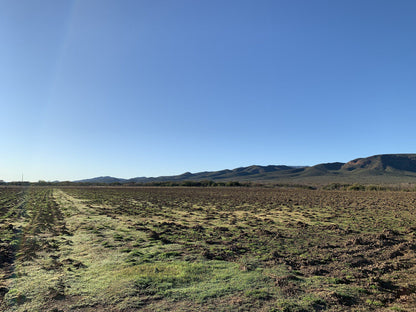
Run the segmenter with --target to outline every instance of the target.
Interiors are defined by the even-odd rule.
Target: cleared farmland
[[[107,188],[32,188],[0,188],[0,309],[6,311],[211,311],[413,311],[416,307],[416,222],[416,194],[412,192],[337,191],[273,188],[184,188],[177,187]]]

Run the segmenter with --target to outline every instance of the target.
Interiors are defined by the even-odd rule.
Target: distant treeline
[[[248,182],[231,181],[221,182],[217,182],[209,180],[203,181],[175,181],[153,182],[142,183],[138,182],[127,182],[123,183],[119,182],[105,183],[79,182],[64,181],[62,182],[49,182],[45,181],[31,182],[22,181],[12,182],[8,182],[0,181],[0,185],[23,186],[166,186],[174,186],[197,187],[243,187],[260,186],[264,185],[260,183]]]
[[[247,182],[230,181],[224,182],[217,182],[210,180],[204,180],[202,181],[168,181],[140,183],[141,182],[131,182],[120,184],[122,183],[115,184],[115,185],[138,186],[174,186],[197,187],[220,187],[222,186],[233,187],[237,186],[242,187],[248,187],[253,186],[257,183]]]
[[[365,184],[353,183],[355,184],[332,183],[329,184],[324,186],[323,185],[322,189],[327,190],[339,190],[362,191],[416,191],[416,185],[412,184],[403,184],[385,185]]]
[[[165,187],[284,187],[310,189],[317,189],[313,186],[300,184],[280,183],[265,183],[249,181],[215,181],[209,180],[195,181],[191,181],[158,181],[142,183],[144,182],[120,182],[104,183],[82,182],[73,182],[69,181],[55,182],[42,181],[34,182],[19,181],[13,182],[6,182],[0,181],[0,185],[21,186],[122,186],[126,186],[130,187],[135,186],[139,187],[142,186]]]
[[[345,183],[332,183],[325,185],[313,185],[286,183],[274,183],[247,181],[223,181],[221,182],[209,180],[197,181],[158,181],[142,183],[143,182],[127,182],[123,183],[119,182],[105,183],[79,182],[64,181],[60,182],[50,182],[46,181],[30,182],[25,181],[7,182],[0,180],[0,185],[7,186],[79,186],[90,187],[94,186],[137,187],[143,187],[147,186],[156,187],[272,187],[295,188],[315,190],[335,190],[358,191],[416,191],[416,184],[403,184],[381,185],[355,183],[351,184]]]

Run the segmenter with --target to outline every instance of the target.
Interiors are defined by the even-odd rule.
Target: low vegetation
[[[416,222],[414,193],[408,192],[335,185],[330,190],[301,188],[231,187],[117,187],[4,187],[0,189],[0,310],[5,311],[300,311],[413,311],[416,306]]]

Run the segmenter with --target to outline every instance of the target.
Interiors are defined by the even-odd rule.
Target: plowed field
[[[0,188],[0,310],[5,311],[280,311],[416,311],[416,192],[330,191],[287,188],[180,187],[94,188],[5,188]]]

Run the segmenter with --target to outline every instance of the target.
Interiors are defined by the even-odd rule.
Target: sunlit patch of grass
[[[194,300],[198,302],[203,302],[209,298],[216,298],[224,296],[240,291],[248,291],[248,297],[256,296],[260,297],[272,295],[264,287],[265,283],[272,289],[271,279],[260,270],[248,271],[242,271],[237,264],[224,261],[187,262],[183,261],[145,263],[128,267],[114,259],[107,259],[89,267],[80,274],[70,277],[68,281],[71,286],[67,294],[83,297],[83,305],[87,302],[91,305],[100,302],[115,304],[124,298],[134,296],[138,298],[135,302],[139,301],[140,296],[147,295],[155,296],[159,295],[174,300]],[[259,290],[253,292],[253,288]]]
[[[47,304],[49,300],[64,296],[65,288],[64,284],[65,280],[65,275],[61,273],[59,274],[53,271],[44,270],[39,263],[32,263],[27,265],[18,267],[15,272],[15,277],[12,283],[9,291],[4,298],[8,305],[16,311],[32,311],[41,310]]]

